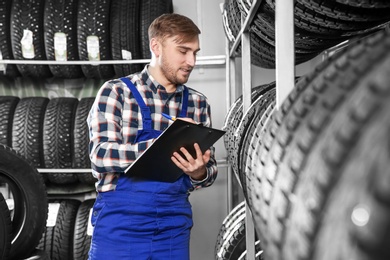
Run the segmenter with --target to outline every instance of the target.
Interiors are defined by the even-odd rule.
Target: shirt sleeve
[[[192,191],[211,186],[213,184],[217,177],[218,172],[217,163],[215,157],[215,149],[213,146],[209,148],[211,152],[210,155],[210,159],[206,166],[206,169],[207,173],[205,179],[201,180],[194,180],[190,178],[193,188],[189,191]],[[204,126],[211,127],[212,127],[211,118],[211,109],[206,99],[206,106],[204,114],[204,115],[200,116],[206,119],[202,122]]]
[[[91,109],[87,120],[90,136],[90,140],[89,149],[92,168],[97,174],[112,172],[118,173],[122,172],[152,143],[152,139],[147,141],[134,144],[124,142],[122,132],[122,114],[124,98],[123,97],[123,87],[107,81],[100,89],[93,105]]]

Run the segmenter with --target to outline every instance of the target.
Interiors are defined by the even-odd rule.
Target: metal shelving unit
[[[283,101],[294,87],[295,70],[294,33],[294,1],[287,1],[275,0],[276,9],[275,11],[276,47],[275,56],[276,66],[276,109],[278,109]],[[227,47],[227,59],[226,63],[227,73],[227,91],[228,95],[227,100],[231,105],[231,89],[236,88],[235,83],[235,76],[230,72],[239,73],[235,68],[235,58],[237,57],[236,50],[241,42],[241,64],[242,86],[243,114],[248,110],[251,104],[252,81],[251,68],[251,43],[249,27],[262,1],[263,0],[254,0],[251,5],[250,9],[246,18],[242,18],[241,29],[236,38],[231,48]],[[250,208],[246,204],[246,231],[247,259],[255,259],[255,230],[252,215]],[[231,183],[231,169],[229,173]],[[232,190],[231,184],[228,184]]]

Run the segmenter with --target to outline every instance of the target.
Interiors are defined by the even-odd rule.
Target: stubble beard
[[[186,83],[188,80],[189,76],[191,72],[189,73],[188,77],[183,77],[181,80],[178,76],[178,71],[177,71],[172,67],[164,56],[162,56],[161,63],[161,71],[162,73],[170,83],[177,85],[181,85]]]

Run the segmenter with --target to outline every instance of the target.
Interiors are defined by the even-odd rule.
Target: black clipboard
[[[182,147],[186,148],[192,156],[196,156],[195,150],[193,146],[195,142],[198,143],[203,154],[208,149],[225,134],[225,131],[203,126],[204,125],[191,123],[178,119],[173,122],[129,167],[125,170],[125,174],[131,177],[137,177],[165,182],[174,182],[183,174],[182,170],[175,165],[171,160],[171,157],[175,151],[181,153],[179,150]]]

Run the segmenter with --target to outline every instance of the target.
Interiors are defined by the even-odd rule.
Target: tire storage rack
[[[95,180],[92,176],[88,154],[88,131],[86,119],[98,90],[105,80],[128,75],[141,69],[150,59],[147,29],[150,23],[161,14],[173,12],[172,0],[161,0],[157,2],[148,0],[35,0],[29,1],[13,0],[0,3],[0,109],[0,259],[20,260],[25,259],[87,259],[90,243],[92,228],[89,224],[90,212],[96,196]],[[225,65],[225,56],[198,57],[197,65]]]
[[[242,95],[233,102],[226,116],[224,141],[232,171],[244,195],[244,201],[235,205],[221,226],[215,248],[215,259],[319,260],[326,259],[350,259],[369,260],[390,259],[390,137],[390,29],[389,24],[390,2],[382,0],[297,0],[289,2],[278,0],[226,0],[222,9],[222,17],[228,45],[227,50],[228,89],[236,89],[234,75],[237,57],[241,57],[242,81]],[[252,87],[251,66],[276,69],[276,82]],[[326,54],[325,59],[305,75],[295,78],[295,66],[322,53]]]

